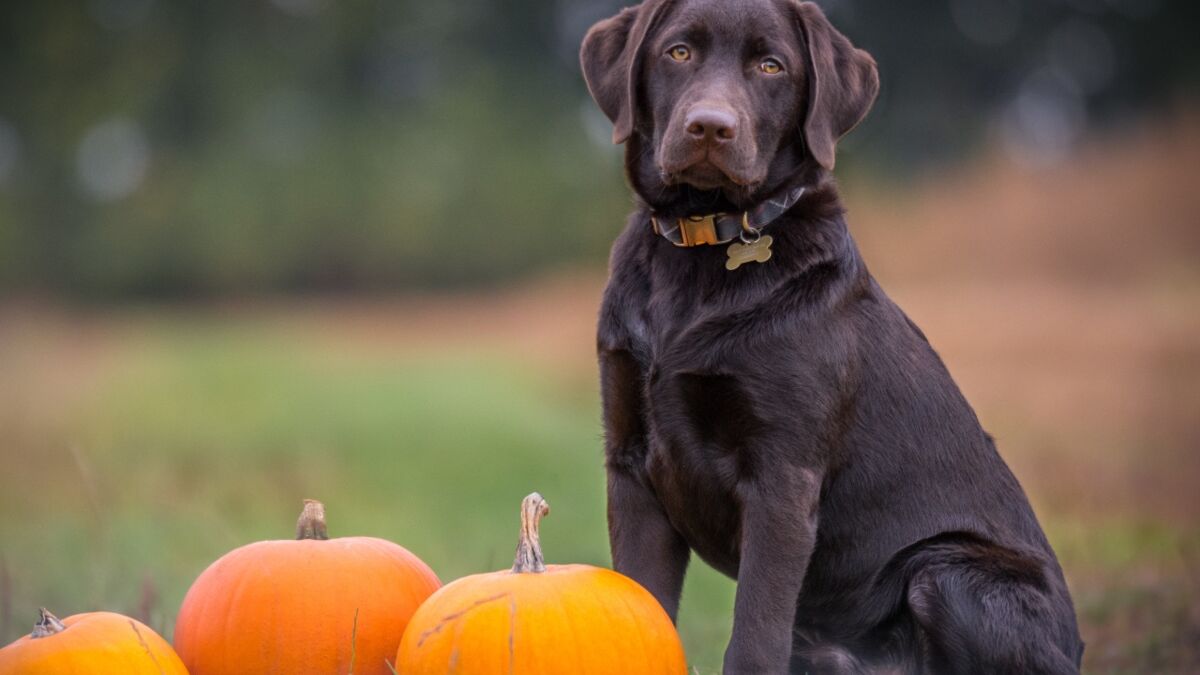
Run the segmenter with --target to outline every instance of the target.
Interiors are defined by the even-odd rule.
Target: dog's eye
[[[774,75],[783,71],[783,66],[777,59],[771,58],[767,58],[761,62],[760,67],[759,65],[761,71],[769,75]]]
[[[670,48],[667,53],[675,62],[681,63],[690,60],[691,56],[691,52],[689,48],[683,45],[677,45]]]

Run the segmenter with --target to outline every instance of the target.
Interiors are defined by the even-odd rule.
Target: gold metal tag
[[[732,244],[727,250],[728,259],[726,263],[727,270],[734,271],[747,262],[765,263],[771,258],[773,239],[770,235],[763,235],[755,241],[746,243],[740,242]]]

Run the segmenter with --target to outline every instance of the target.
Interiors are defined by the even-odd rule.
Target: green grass
[[[521,497],[536,489],[553,505],[541,537],[549,561],[608,565],[598,401],[590,388],[564,391],[561,381],[523,369],[485,351],[392,357],[366,356],[313,343],[288,342],[285,333],[259,328],[188,322],[153,326],[114,355],[111,369],[81,401],[59,438],[19,457],[24,469],[0,480],[0,541],[7,542],[0,553],[13,580],[13,616],[0,638],[7,642],[26,630],[40,604],[53,608],[60,616],[99,607],[134,613],[151,604],[151,625],[170,637],[173,617],[189,584],[208,563],[235,547],[258,539],[291,537],[302,497],[321,498],[327,505],[331,536],[367,534],[389,538],[413,550],[444,579],[511,566]],[[717,669],[729,621],[733,585],[698,564],[691,575],[681,623],[689,655],[704,669]]]

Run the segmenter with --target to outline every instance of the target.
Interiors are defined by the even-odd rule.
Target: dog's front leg
[[[645,486],[622,470],[610,467],[608,473],[608,515],[610,539],[614,568],[635,580],[652,593],[672,620],[676,620],[683,582],[689,558],[689,549],[679,533],[672,527],[653,493]]]
[[[635,359],[626,349],[601,350],[600,358],[608,484],[608,524],[614,568],[638,582],[653,594],[674,622],[689,556],[688,546],[669,521],[645,474],[646,437],[643,375]]]
[[[820,476],[816,471],[794,467],[784,467],[745,482],[739,491],[742,499],[741,553],[739,566],[732,638],[725,654],[724,675],[784,675],[788,673],[797,601],[816,537]]]

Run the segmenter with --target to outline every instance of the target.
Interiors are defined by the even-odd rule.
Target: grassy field
[[[327,505],[332,535],[373,534],[401,542],[427,561],[444,580],[510,565],[521,496],[539,489],[554,507],[542,530],[549,560],[608,565],[598,402],[592,356],[594,314],[603,279],[594,269],[491,293],[370,300],[261,301],[199,307],[69,308],[37,302],[11,302],[0,309],[0,642],[27,631],[40,604],[62,615],[103,607],[139,616],[168,636],[184,590],[209,561],[244,542],[290,536],[302,497],[320,497]],[[1196,269],[1200,196],[1189,183],[1199,172],[1200,125],[1188,122],[1154,134],[1094,148],[1075,166],[1033,174],[996,162],[947,178],[882,191],[847,185],[855,232],[882,283],[930,336],[1027,489],[1064,564],[1089,645],[1086,670],[1097,673],[1186,673],[1200,669],[1200,354],[1200,274]],[[717,673],[729,627],[733,585],[697,563],[689,576],[680,624],[691,662],[703,673]]]
[[[238,545],[259,539],[290,537],[301,497],[319,497],[327,503],[332,535],[371,534],[401,542],[431,564],[443,579],[511,566],[520,498],[534,489],[544,492],[554,509],[544,526],[543,543],[550,561],[608,564],[597,395],[587,377],[539,369],[494,344],[489,352],[484,326],[461,326],[482,347],[386,348],[367,325],[350,325],[340,336],[338,311],[290,309],[265,320],[244,312],[124,313],[99,317],[8,317],[6,379],[4,412],[0,415],[5,469],[0,483],[0,641],[27,631],[37,606],[45,604],[61,614],[102,606],[141,617],[169,636],[175,612],[188,585],[207,563]],[[693,576],[687,615],[692,652],[709,664],[718,659],[733,587],[710,572]]]

